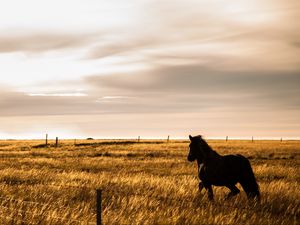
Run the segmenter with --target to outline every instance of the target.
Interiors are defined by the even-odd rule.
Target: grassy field
[[[222,187],[214,187],[215,201],[209,202],[205,191],[198,193],[197,187],[198,183],[196,163],[187,162],[188,146],[188,141],[139,141],[112,141],[98,140],[88,141],[84,140],[78,141],[76,147],[73,141],[63,140],[57,148],[50,146],[46,148],[41,140],[37,141],[0,141],[0,224],[95,224],[96,218],[95,211],[96,189],[100,187],[103,191],[102,209],[103,224],[253,224],[257,225],[270,224],[300,224],[300,141],[227,141],[208,141],[212,148],[216,150],[221,154],[243,154],[249,158],[261,189],[262,197],[260,204],[255,204],[248,202],[244,193],[226,202],[224,198],[228,190]]]

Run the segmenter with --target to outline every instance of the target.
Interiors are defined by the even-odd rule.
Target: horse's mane
[[[201,144],[202,149],[205,156],[205,157],[212,158],[217,158],[221,157],[217,152],[212,149],[202,137],[201,135],[196,136],[192,137],[190,134],[190,139],[193,143],[194,142]]]
[[[199,140],[203,148],[203,149],[207,154],[208,155],[211,157],[216,157],[220,156],[217,152],[212,149],[204,139],[203,140],[201,135],[200,135],[196,137],[197,139],[198,140]]]

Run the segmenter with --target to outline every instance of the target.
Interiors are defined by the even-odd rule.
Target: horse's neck
[[[212,150],[210,155],[212,156],[210,157],[217,158],[221,158],[221,155],[216,152],[217,151]]]
[[[207,165],[211,164],[212,162],[213,164],[220,161],[222,157],[221,155],[220,155],[215,151],[211,149],[210,148],[208,152],[207,150],[207,155],[204,163]]]

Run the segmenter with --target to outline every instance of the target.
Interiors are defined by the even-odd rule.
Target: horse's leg
[[[231,192],[225,197],[225,199],[229,199],[238,194],[240,191],[235,185],[226,185],[226,187],[230,189]]]
[[[199,188],[199,192],[201,192],[204,187],[204,185],[202,181],[201,180],[201,171],[203,175],[203,170],[202,172],[203,167],[203,163],[199,163],[197,160],[198,166],[198,176],[200,180],[198,187]]]
[[[199,192],[201,192],[204,187],[203,183],[200,181],[198,186],[199,188]]]
[[[212,201],[213,201],[213,192],[212,187],[213,186],[210,185],[206,186],[206,188],[208,192],[208,199]]]

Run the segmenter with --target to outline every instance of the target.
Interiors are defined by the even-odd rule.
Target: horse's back
[[[221,157],[223,158],[230,159],[245,160],[246,159],[247,161],[247,158],[240,154],[228,154],[230,155],[225,155]]]
[[[249,160],[245,157],[239,154],[234,154],[236,155],[226,155],[222,156],[223,165],[221,166],[225,169],[228,168],[230,170],[235,170],[233,171],[229,171],[232,172],[236,171],[240,172],[239,168],[240,169],[244,169],[242,168],[249,166]]]

